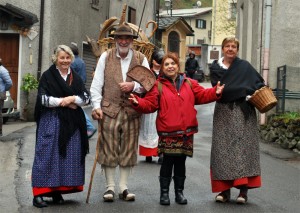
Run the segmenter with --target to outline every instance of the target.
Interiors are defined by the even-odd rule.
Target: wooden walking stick
[[[90,180],[88,191],[87,197],[86,199],[86,203],[89,203],[89,199],[92,186],[93,179],[97,163],[99,154],[100,142],[100,124],[98,121],[98,135],[96,147],[96,152],[93,166],[91,175]]]

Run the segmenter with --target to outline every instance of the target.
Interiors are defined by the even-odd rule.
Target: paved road
[[[96,140],[95,135],[90,141],[90,153],[86,159],[86,182],[84,192],[64,196],[66,203],[63,205],[51,205],[41,210],[32,206],[31,179],[31,168],[34,154],[35,132],[36,127],[33,123],[29,123],[28,126],[0,139],[0,160],[1,164],[0,169],[1,174],[0,179],[1,184],[0,193],[1,198],[0,205],[0,212],[20,212],[24,213],[35,212],[107,212],[246,212],[299,212],[300,208],[299,203],[299,198],[300,190],[299,181],[300,173],[299,156],[289,151],[276,148],[267,144],[261,144],[261,158],[263,187],[249,191],[249,201],[246,206],[237,205],[234,201],[238,193],[237,189],[232,191],[232,202],[224,204],[214,203],[214,196],[211,192],[209,174],[209,164],[212,126],[212,116],[214,104],[197,106],[198,112],[198,119],[200,124],[199,133],[195,135],[195,145],[194,158],[187,158],[187,178],[184,192],[188,200],[188,205],[183,206],[177,205],[174,201],[173,182],[171,185],[171,206],[163,206],[159,205],[159,185],[158,178],[160,166],[155,162],[149,164],[144,161],[144,158],[139,158],[137,167],[133,168],[129,185],[130,190],[136,193],[137,198],[135,202],[128,203],[117,199],[114,203],[104,203],[102,200],[102,195],[105,189],[105,178],[101,171],[101,167],[97,165],[89,204],[85,203],[90,176],[95,154]],[[90,114],[90,108],[84,109]],[[11,125],[10,122],[6,125]]]

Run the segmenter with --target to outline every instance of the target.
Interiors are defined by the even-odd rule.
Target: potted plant
[[[36,90],[38,87],[38,81],[35,77],[35,76],[29,73],[27,73],[22,79],[21,91],[22,89],[25,93],[26,102],[24,107],[23,110],[23,119],[26,120],[28,119],[28,109],[30,105],[29,106],[30,98],[30,93],[32,90]]]

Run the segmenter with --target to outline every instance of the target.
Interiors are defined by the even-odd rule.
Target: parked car
[[[6,99],[4,100],[4,104],[2,110],[3,124],[5,124],[8,120],[10,118],[18,119],[20,117],[20,113],[14,108],[14,103],[13,99],[12,99],[9,91],[6,91]]]

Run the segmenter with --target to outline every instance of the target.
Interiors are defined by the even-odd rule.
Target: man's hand
[[[92,112],[92,118],[95,120],[99,120],[103,118],[103,112],[99,107],[98,109],[94,109]]]
[[[120,89],[121,91],[126,93],[131,92],[134,88],[134,82],[121,82],[123,83],[119,83]]]
[[[218,95],[222,94],[225,84],[224,83],[221,87],[220,81],[218,81],[216,90],[216,94]]]

